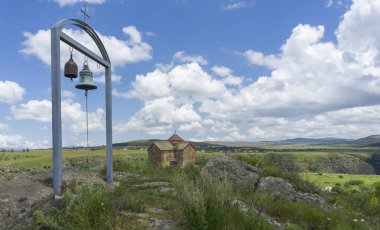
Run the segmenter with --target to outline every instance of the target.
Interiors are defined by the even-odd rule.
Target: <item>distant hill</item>
[[[328,138],[316,138],[318,139],[310,138],[296,138],[292,139],[287,139],[279,142],[283,142],[287,145],[329,145],[343,144],[346,143],[352,140],[346,139]]]
[[[248,142],[238,142],[220,141],[216,141],[206,142],[206,143],[224,146],[233,147],[260,147],[271,146],[292,145],[303,145],[307,146],[309,145],[313,146],[320,145],[329,145],[344,144],[352,140],[347,139],[327,138],[320,138],[316,139],[310,138],[293,138],[295,139],[290,139],[274,141],[270,141]]]
[[[372,135],[364,138],[361,138],[356,140],[352,140],[352,141],[345,143],[351,146],[360,147],[380,147],[380,135]]]
[[[158,141],[158,139],[149,139],[147,140],[137,140],[124,142],[118,143],[114,143],[113,146],[116,147],[137,147],[146,148],[150,146],[154,141]]]
[[[207,147],[211,146],[218,147],[229,147],[233,148],[252,147],[279,146],[295,145],[300,146],[331,146],[338,145],[348,147],[380,147],[380,135],[374,135],[354,140],[350,139],[328,138],[297,138],[281,140],[273,141],[261,141],[257,142],[239,141],[214,141],[196,142],[192,143],[198,147]],[[160,141],[157,139],[150,139],[146,140],[137,140],[118,143],[113,144],[114,147],[134,147],[147,148],[155,141]]]

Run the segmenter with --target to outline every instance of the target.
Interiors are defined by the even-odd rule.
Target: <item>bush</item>
[[[247,213],[243,213],[240,209],[228,207],[227,203],[234,198],[234,189],[227,179],[220,181],[207,174],[201,174],[194,180],[190,180],[185,174],[181,174],[175,177],[174,183],[177,189],[177,195],[176,197],[183,213],[183,220],[182,224],[184,229],[229,229],[233,230],[248,229],[271,229],[271,227],[255,213],[251,212]]]
[[[239,154],[234,157],[237,160],[239,160],[256,167],[262,168],[263,167],[263,163],[259,158],[254,155],[250,154],[251,155],[245,155]]]
[[[351,180],[349,181],[344,183],[345,188],[346,187],[350,187],[352,185],[359,185],[364,184],[364,181],[362,180]]]
[[[373,186],[375,188],[374,195],[378,198],[380,199],[380,182],[376,182],[378,183],[374,183]]]
[[[331,192],[333,192],[339,194],[343,194],[344,192],[344,190],[339,186],[338,185],[334,186],[331,190]]]
[[[105,187],[94,188],[94,187],[87,188],[86,186],[79,189],[78,194],[72,194],[66,193],[63,198],[59,209],[55,208],[51,216],[44,217],[41,212],[37,212],[35,217],[38,224],[42,226],[42,228],[57,229],[114,229],[120,226],[119,219],[113,206],[113,199],[110,199],[110,194],[106,191]]]
[[[201,167],[202,167],[207,163],[208,159],[206,157],[202,156],[197,156],[195,163],[195,164],[200,166]]]

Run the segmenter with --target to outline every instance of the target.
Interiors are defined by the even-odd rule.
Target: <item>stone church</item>
[[[195,162],[196,158],[196,149],[192,143],[183,140],[180,136],[175,133],[166,141],[157,141],[153,142],[151,146],[148,149],[148,157],[150,165],[155,166],[171,166],[176,165],[182,167],[186,166],[188,164]]]

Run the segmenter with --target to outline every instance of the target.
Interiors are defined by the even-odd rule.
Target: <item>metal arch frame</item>
[[[106,110],[106,160],[107,168],[106,177],[109,184],[113,182],[112,149],[112,96],[111,73],[111,62],[104,46],[96,32],[86,23],[78,19],[73,19],[71,18],[58,21],[51,29],[51,77],[52,99],[52,131],[53,153],[53,188],[56,196],[61,196],[62,174],[62,130],[61,107],[61,103],[60,52],[60,41],[62,41],[90,58],[104,67],[105,67],[105,88]],[[77,26],[88,34],[96,44],[102,56],[102,58],[63,32],[62,29],[67,26]]]

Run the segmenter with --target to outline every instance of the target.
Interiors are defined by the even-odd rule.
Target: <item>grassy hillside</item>
[[[310,162],[318,162],[324,159],[357,159],[355,156],[343,153],[316,152],[254,153],[230,154],[235,158],[260,167],[264,170],[265,176],[275,176],[284,178],[294,185],[296,189],[305,192],[318,192],[331,205],[337,205],[335,209],[328,210],[308,204],[290,202],[259,195],[234,187],[227,181],[219,181],[209,177],[200,176],[200,170],[210,157],[225,153],[198,152],[196,165],[187,167],[183,169],[174,167],[166,168],[151,168],[147,163],[147,151],[114,149],[114,171],[132,173],[143,176],[132,179],[126,179],[119,182],[115,189],[108,189],[104,187],[86,187],[79,186],[68,189],[59,208],[48,211],[38,210],[35,214],[37,226],[48,229],[67,228],[98,229],[149,229],[150,219],[162,219],[178,223],[181,229],[222,229],[224,225],[231,229],[275,229],[265,221],[268,217],[286,225],[286,229],[374,229],[379,227],[377,223],[380,213],[376,208],[380,198],[380,186],[376,187],[380,179],[377,175],[319,174],[315,173],[301,174],[301,178],[292,172],[281,169],[271,164],[277,160],[303,168],[307,168]],[[0,153],[0,169],[6,167],[21,167],[38,171],[51,166],[52,160],[51,151]],[[96,150],[63,150],[64,163],[73,167],[80,167],[85,173],[88,168],[104,171],[105,149]],[[225,205],[229,202],[236,199],[248,203],[249,213]],[[313,187],[310,182],[320,187],[330,186],[335,187],[339,186],[334,193],[324,193]],[[256,211],[262,206],[265,210],[265,215],[261,215]],[[160,183],[170,187],[162,190],[158,187]],[[86,168],[82,168],[87,160],[93,162]]]

